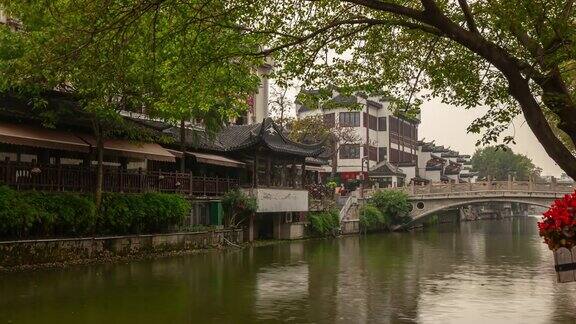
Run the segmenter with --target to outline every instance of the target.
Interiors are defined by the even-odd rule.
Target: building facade
[[[297,118],[322,115],[325,125],[334,128],[340,128],[340,131],[353,132],[355,141],[340,141],[333,157],[336,165],[336,171],[343,181],[358,179],[362,176],[367,176],[369,172],[382,162],[387,161],[395,167],[411,168],[415,169],[417,158],[417,141],[419,120],[399,117],[395,115],[390,106],[390,102],[378,96],[370,96],[360,93],[349,96],[344,96],[334,90],[331,99],[322,107],[307,107],[300,102],[296,101]],[[332,166],[325,166],[324,173],[332,172]],[[379,173],[381,179],[384,175]]]

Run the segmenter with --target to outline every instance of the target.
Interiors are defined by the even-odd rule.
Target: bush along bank
[[[373,195],[360,210],[360,227],[363,232],[389,231],[393,227],[407,223],[411,220],[408,215],[411,205],[408,199],[408,195],[404,192],[392,190],[382,190],[374,193]]]
[[[338,235],[340,228],[340,223],[339,214],[337,210],[332,209],[328,211],[314,212],[310,212],[308,215],[308,219],[310,222],[311,229],[314,235],[326,237],[329,236],[334,236]]]
[[[89,195],[70,193],[21,192],[5,187],[0,187],[0,239],[18,239],[56,237],[72,237],[102,235],[144,234],[153,233],[161,233],[181,224],[190,213],[190,203],[183,197],[177,195],[160,193],[128,194],[110,193],[104,194],[101,210],[97,210],[93,197]]]

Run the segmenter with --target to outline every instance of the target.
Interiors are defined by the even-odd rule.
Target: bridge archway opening
[[[421,213],[412,219],[412,221],[401,227],[409,227],[414,224],[423,222],[430,216],[443,211],[454,209],[464,206],[480,204],[487,203],[516,203],[525,204],[531,206],[537,206],[547,208],[550,206],[551,201],[547,202],[543,201],[539,201],[519,199],[490,199],[486,199],[467,201],[463,201],[455,202],[444,204],[440,207],[432,208]],[[415,204],[413,203],[412,205],[416,205],[417,210],[423,210],[428,205],[421,201],[417,201]]]

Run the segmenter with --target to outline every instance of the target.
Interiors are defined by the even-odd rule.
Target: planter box
[[[554,250],[555,269],[557,273],[557,279],[559,283],[572,282],[576,281],[576,247],[574,247],[570,250],[564,247]]]

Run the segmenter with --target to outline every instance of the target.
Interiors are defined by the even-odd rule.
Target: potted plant
[[[569,282],[576,281],[576,192],[574,192],[554,201],[550,208],[543,215],[542,221],[538,222],[539,235],[544,238],[544,242],[554,253],[555,267],[557,274],[558,282]]]

